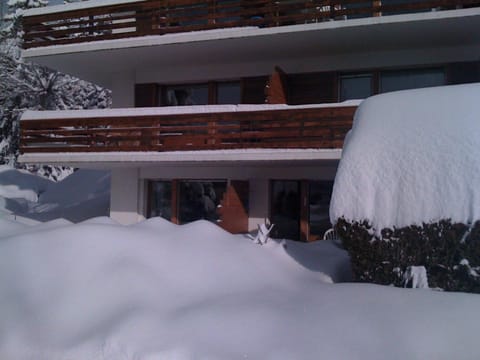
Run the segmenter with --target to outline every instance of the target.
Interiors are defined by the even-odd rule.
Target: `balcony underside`
[[[112,110],[66,112],[66,116],[62,118],[62,112],[57,112],[51,118],[52,112],[27,112],[21,121],[20,152],[26,157],[35,153],[38,159],[43,157],[38,154],[115,153],[120,162],[122,154],[145,152],[167,154],[159,157],[149,156],[152,161],[175,161],[176,157],[174,152],[189,152],[182,155],[185,161],[194,161],[199,158],[198,151],[205,151],[203,159],[214,161],[234,161],[235,159],[247,161],[264,158],[273,152],[260,149],[284,149],[280,158],[294,160],[300,153],[295,154],[295,149],[341,149],[345,135],[351,127],[356,105],[343,106],[300,107],[274,106],[269,111],[263,106],[251,106],[248,111],[221,111],[226,108],[238,108],[234,106],[199,107],[195,113],[195,107],[188,107],[185,113],[177,113],[182,108],[168,109],[131,109],[123,111],[118,109]],[[318,150],[314,155],[299,155],[306,160],[324,158],[328,159],[331,155]],[[95,155],[99,161],[105,158]]]

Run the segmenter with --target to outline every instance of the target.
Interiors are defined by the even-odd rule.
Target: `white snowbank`
[[[109,211],[110,191],[110,177],[109,172],[83,169],[75,172],[59,182],[54,182],[32,174],[5,166],[0,166],[0,215],[12,214],[11,218],[18,216],[29,219],[45,221],[62,218],[75,222],[98,216],[107,216]]]
[[[346,256],[340,249],[323,252],[320,245],[286,242],[286,247],[274,241],[260,247],[244,237],[231,235],[204,220],[179,227],[157,217],[130,227],[115,225],[103,218],[75,225],[33,226],[36,231],[19,231],[17,236],[0,237],[0,359],[73,360],[244,359],[372,359],[475,359],[478,355],[478,333],[480,297],[476,295],[432,292],[359,284],[327,284],[318,267],[327,257],[341,259]]]
[[[0,197],[11,199],[20,198],[34,202],[38,200],[38,194],[44,192],[52,182],[44,178],[41,178],[26,171],[18,170],[4,165],[0,165]]]
[[[290,241],[271,241],[262,247],[243,236],[232,235],[205,221],[179,226],[157,217],[131,226],[119,225],[107,217],[98,217],[76,224],[59,219],[33,225],[0,218],[0,359],[29,360],[90,360],[289,359],[370,359],[476,359],[478,355],[478,333],[480,297],[476,295],[412,290],[361,284],[331,284],[350,279],[349,256],[327,240],[309,244]],[[87,215],[81,204],[104,197],[108,173],[78,171],[60,183],[47,182],[38,204],[58,204],[58,213]],[[36,177],[28,178],[23,184],[24,189],[39,188]],[[0,183],[10,184],[0,171]],[[14,172],[20,181],[25,174]],[[96,212],[90,202],[91,215]]]
[[[451,219],[455,222],[469,223],[480,218],[480,84],[470,84],[403,91],[374,96],[364,101],[357,110],[352,130],[347,137],[335,181],[330,210],[331,221],[335,223],[342,216],[351,221],[369,221],[377,233],[384,227],[398,227],[433,222],[443,219]]]

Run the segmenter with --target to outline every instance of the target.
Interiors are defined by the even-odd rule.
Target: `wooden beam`
[[[171,197],[172,195],[171,202],[171,222],[175,224],[179,224],[179,191],[180,187],[179,184],[179,180],[173,179],[171,185]]]
[[[300,202],[301,200],[300,209],[300,241],[309,241],[310,234],[309,223],[309,185],[307,180],[302,180],[300,183]]]
[[[287,82],[288,81],[287,76],[279,66],[275,66],[274,70],[272,74],[269,79],[268,83],[266,87],[266,103],[271,104],[288,104],[288,96],[287,91],[288,87]]]

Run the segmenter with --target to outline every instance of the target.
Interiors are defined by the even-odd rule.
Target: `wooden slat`
[[[35,152],[122,151],[163,151],[247,148],[340,148],[345,135],[350,128],[356,106],[336,107],[236,112],[137,116],[64,119],[21,120],[20,149],[22,153]]]

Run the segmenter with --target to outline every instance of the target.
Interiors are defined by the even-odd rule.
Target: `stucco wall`
[[[140,186],[139,177],[139,168],[123,168],[121,169],[113,169],[111,172],[111,187],[110,210],[110,216],[113,220],[126,225],[136,223],[144,218],[140,210],[141,202],[139,201],[142,187]]]

